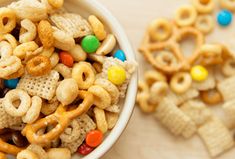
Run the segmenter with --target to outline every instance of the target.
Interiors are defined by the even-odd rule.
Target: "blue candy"
[[[15,89],[16,88],[19,81],[19,80],[17,77],[16,79],[4,80],[4,83],[5,87],[12,89]]]
[[[117,50],[113,56],[115,57],[113,58],[116,58],[124,62],[125,60],[126,62],[126,57],[125,53],[121,50]]]
[[[231,24],[233,17],[232,13],[230,11],[226,10],[223,10],[219,12],[217,16],[217,22],[222,26],[229,26],[227,25]]]

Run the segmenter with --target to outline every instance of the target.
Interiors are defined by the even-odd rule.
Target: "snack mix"
[[[206,36],[214,30],[215,24],[213,16],[217,4],[223,9],[217,15],[217,22],[219,26],[225,28],[231,24],[235,7],[235,1],[225,0],[219,0],[219,4],[214,0],[192,0],[190,4],[184,5],[178,8],[173,19],[159,18],[152,21],[149,26],[139,50],[148,63],[152,65],[154,69],[145,71],[144,80],[139,82],[137,100],[139,108],[145,113],[154,114],[158,121],[175,136],[181,136],[187,139],[192,137],[197,134],[202,139],[212,158],[220,155],[234,147],[234,142],[233,131],[235,127],[235,96],[234,92],[235,88],[235,55],[225,44],[217,43],[209,43],[205,41]],[[195,38],[195,49],[189,54],[185,55],[180,43],[189,37]]]
[[[127,60],[125,54],[122,50],[118,50],[118,43],[114,34],[108,32],[106,26],[94,15],[90,15],[87,20],[78,14],[68,12],[63,8],[64,0],[19,0],[8,5],[0,8],[0,110],[0,159],[7,159],[6,155],[12,155],[19,159],[70,159],[73,154],[87,155],[100,145],[106,133],[113,128],[118,120],[121,111],[121,107],[131,76],[135,72],[136,65],[135,61]]]

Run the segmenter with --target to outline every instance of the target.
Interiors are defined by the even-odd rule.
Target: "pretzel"
[[[3,60],[0,60],[0,69],[1,75],[0,73],[0,78],[4,78],[18,71],[21,67],[22,66],[21,63],[20,59],[15,56],[10,56],[10,57]]]
[[[73,78],[77,81],[79,89],[87,89],[94,83],[95,79],[95,74],[92,67],[90,63],[85,62],[82,62],[75,64],[72,70],[72,78]]]
[[[26,65],[26,69],[29,74],[33,76],[41,76],[47,74],[51,71],[51,68],[50,59],[45,56],[41,55],[37,56],[28,61]]]
[[[20,31],[19,42],[22,43],[33,41],[36,37],[37,33],[37,29],[35,24],[31,21],[29,19],[25,19],[21,21],[21,27]]]
[[[193,5],[199,13],[205,14],[206,13],[211,13],[214,9],[215,5],[215,1],[213,0],[192,0],[192,3]]]
[[[219,0],[221,7],[227,9],[231,11],[235,11],[235,2],[231,0]]]
[[[107,132],[108,130],[108,126],[105,115],[105,111],[102,109],[95,107],[93,110],[93,111],[95,115],[95,119],[97,127],[97,129],[101,131],[103,134]]]
[[[192,79],[189,73],[184,72],[180,72],[178,73],[177,73],[174,75],[173,76],[171,79],[170,84],[171,89],[176,93],[179,94],[185,93],[190,88],[192,84]]]
[[[62,7],[64,3],[64,0],[48,0],[49,4],[55,8],[57,9]]]
[[[202,91],[201,93],[201,97],[204,102],[211,105],[215,105],[221,103],[223,100],[221,93],[216,89],[211,89],[207,91]]]
[[[10,34],[0,34],[0,41],[6,41],[11,44],[12,48],[15,49],[17,47],[18,43],[14,36]]]
[[[25,115],[27,111],[28,111],[30,107],[30,103],[31,101],[30,96],[24,91],[19,89],[15,89],[10,91],[5,95],[3,102],[4,107],[6,112],[10,115],[15,117],[19,117]],[[15,107],[13,103],[13,102],[17,100],[20,100],[20,104],[17,109]]]
[[[16,16],[15,12],[11,9],[3,7],[1,8],[0,9],[0,33],[3,34],[11,32],[15,27],[16,25]],[[5,19],[6,21],[7,19],[6,23],[7,22],[5,25]]]
[[[36,155],[38,154],[36,154],[31,151],[26,149],[27,150],[24,150],[18,153],[16,159],[38,159],[40,158]]]
[[[92,15],[88,17],[88,20],[91,26],[93,31],[94,31],[94,33],[99,40],[101,41],[105,39],[107,34],[106,32],[103,24],[96,16]]]
[[[8,58],[13,54],[13,50],[11,45],[9,45],[11,44],[5,41],[1,41],[0,44],[0,53],[1,59]]]
[[[7,159],[7,158],[6,154],[2,153],[1,151],[0,154],[0,159]]]
[[[2,152],[8,154],[15,155],[16,156],[19,152],[23,150],[23,149],[13,145],[7,143],[1,139],[0,140],[0,152]]]
[[[44,48],[50,48],[52,47],[54,43],[53,30],[51,25],[47,20],[44,20],[40,21],[37,28],[38,30],[38,35]]]
[[[191,64],[198,63],[204,65],[210,65],[221,64],[223,61],[223,53],[222,55],[223,49],[221,45],[213,44],[203,44],[196,53],[191,56],[190,61]]]
[[[211,15],[199,15],[196,21],[195,26],[195,27],[203,33],[206,34],[210,33],[214,28],[214,21]]]
[[[23,122],[26,123],[31,123],[35,122],[38,118],[39,117],[42,105],[42,100],[41,98],[37,96],[33,96],[32,99],[31,106],[25,115],[25,116],[22,117]]]
[[[197,12],[195,8],[193,6],[189,5],[184,5],[180,7],[176,12],[175,17],[175,21],[177,25],[181,27],[190,26],[194,24],[196,20],[197,16]]]
[[[26,57],[26,53],[28,52],[32,52],[38,49],[40,47],[33,41],[25,43],[24,43],[20,45],[19,45],[14,49],[13,54],[14,55],[21,59],[21,60],[25,58]]]
[[[229,59],[225,61],[222,67],[222,71],[225,76],[231,76],[235,75],[235,60],[233,59]]]
[[[88,92],[92,93],[94,96],[95,97],[94,104],[95,105],[99,108],[102,109],[104,109],[111,105],[111,97],[109,93],[102,87],[98,85],[95,85],[91,86],[88,90]]]
[[[151,24],[149,26],[148,30],[150,37],[152,41],[164,41],[166,40],[172,35],[173,29],[171,22],[169,22],[169,20],[162,18],[158,19],[157,19],[151,22]]]
[[[92,106],[93,102],[94,99],[92,94],[88,92],[84,91],[79,91],[78,96],[79,98],[83,99],[83,101],[76,109],[68,111],[66,111],[66,108],[61,105],[58,108],[55,113],[39,120],[33,124],[29,124],[23,129],[22,134],[25,135],[30,143],[39,144],[46,144],[57,138],[63,133],[65,128],[69,125],[72,120],[79,116],[83,114]],[[54,125],[55,124],[58,123],[55,127],[54,129],[47,133],[42,135],[38,135],[37,132],[39,130],[50,125]]]
[[[76,80],[72,79],[74,78],[68,78],[70,79],[65,79],[62,81],[60,83],[57,88],[56,92],[56,96],[58,100],[59,101],[64,105],[68,105],[72,103],[76,98],[78,94],[78,86]]]

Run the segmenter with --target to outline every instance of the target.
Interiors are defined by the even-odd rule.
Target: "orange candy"
[[[86,144],[91,147],[95,147],[99,146],[102,142],[103,138],[103,135],[101,131],[97,130],[92,130],[94,131],[91,131],[87,134],[86,139]]]
[[[69,67],[73,67],[74,60],[72,56],[70,56],[72,55],[67,52],[62,52],[60,53],[59,54],[60,62]]]

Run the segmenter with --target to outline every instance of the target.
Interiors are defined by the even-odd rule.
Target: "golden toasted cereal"
[[[205,14],[206,13],[211,13],[214,9],[215,5],[215,1],[213,0],[192,0],[192,3],[193,5],[199,13]]]
[[[225,114],[225,117],[226,121],[225,121],[227,125],[226,125],[229,129],[233,129],[235,126],[235,115],[234,117],[235,109],[235,101],[233,98],[232,100],[225,102],[222,106],[223,110]]]
[[[27,148],[26,150],[28,150],[36,154],[39,158],[40,159],[48,159],[48,156],[46,152],[41,146],[33,144],[30,144]]]
[[[19,1],[11,3],[8,7],[14,10],[17,16],[17,19],[21,20],[26,19],[28,19],[34,22],[37,22],[44,19],[47,19],[47,13],[46,6],[39,2],[40,1],[34,0],[19,0]]]
[[[38,49],[40,47],[33,41],[29,42],[27,42],[19,45],[14,49],[13,54],[14,55],[21,59],[21,60],[25,58],[26,57],[26,53],[28,52],[32,52]]]
[[[148,30],[150,37],[152,41],[164,41],[168,39],[170,39],[168,38],[172,35],[173,29],[172,24],[169,20],[162,18],[154,20],[150,23]]]
[[[17,154],[17,155],[16,159],[40,159],[38,156],[38,155],[31,151],[26,149],[27,150],[24,150]]]
[[[149,92],[144,92],[140,94],[138,94],[136,101],[140,109],[145,113],[151,113],[155,112],[156,109],[158,105],[158,103],[151,101],[151,96]]]
[[[177,25],[181,27],[190,26],[194,24],[196,20],[197,16],[197,12],[195,8],[191,5],[184,5],[180,7],[176,12],[175,17],[175,21]]]
[[[170,84],[171,89],[175,92],[175,93],[180,94],[187,92],[190,88],[192,84],[192,79],[190,74],[186,72],[179,72],[175,74],[174,74],[171,79]]]
[[[0,69],[1,75],[0,73],[0,78],[7,78],[18,71],[22,68],[22,66],[21,62],[19,58],[15,56],[10,56],[9,58],[3,59],[0,60]]]
[[[55,112],[59,105],[60,104],[56,97],[53,98],[53,99],[49,101],[43,100],[41,111],[41,113],[45,115],[49,115]]]
[[[16,25],[16,12],[15,14],[14,10],[8,8],[2,7],[0,9],[0,33],[3,34],[11,32],[15,27]]]
[[[41,53],[41,55],[45,56],[49,58],[51,57],[55,50],[55,48],[54,47],[48,48],[43,47],[43,49]]]
[[[234,146],[234,140],[228,129],[227,129],[219,119],[213,118],[203,125],[198,129],[198,133],[201,138],[203,141],[209,152],[212,157],[215,157],[221,154],[230,149]]]
[[[47,151],[48,157],[48,159],[53,159],[57,158],[64,159],[71,159],[71,153],[69,149],[65,148],[51,148]]]
[[[107,111],[113,113],[120,113],[121,109],[120,105],[119,104],[115,104],[110,106],[104,109]]]
[[[13,35],[9,34],[0,34],[0,41],[6,41],[11,44],[12,48],[15,49],[17,47],[18,43],[16,39]]]
[[[219,103],[223,102],[223,100],[222,96],[218,90],[216,89],[209,89],[211,90],[204,91],[203,90],[200,94],[202,101],[206,103],[206,104],[213,105],[219,104]]]
[[[172,133],[177,136],[180,135],[185,135],[187,138],[192,136],[196,131],[196,126],[191,119],[180,110],[172,101],[167,98],[164,98],[157,108],[155,113],[155,117]],[[188,132],[184,134],[184,131],[186,131],[186,129],[189,125],[190,126],[190,130],[194,130],[195,131],[190,131],[191,133],[189,134]]]
[[[8,58],[11,56],[12,56],[13,52],[13,48],[12,48],[11,44],[5,41],[1,41],[0,44],[0,55],[1,59]]]
[[[115,113],[107,112],[105,112],[106,120],[108,125],[108,129],[113,129],[117,122],[119,117],[119,114]]]
[[[54,68],[56,67],[59,62],[59,57],[58,53],[53,53],[50,58],[51,67]]]
[[[224,100],[224,101],[228,101],[233,99],[235,98],[235,94],[234,93],[230,93],[235,89],[235,76],[234,76],[227,78],[217,84],[217,88],[218,90],[221,94]]]
[[[167,79],[165,75],[159,71],[155,70],[149,70],[144,73],[144,78],[148,86],[151,87],[153,83],[160,81],[167,81]]]
[[[215,26],[213,18],[211,15],[199,15],[197,18],[195,25],[195,27],[203,33],[205,34],[209,34],[214,28],[214,24]]]
[[[88,18],[88,20],[91,26],[93,31],[97,38],[101,41],[105,39],[107,35],[107,34],[104,27],[103,23],[94,15],[90,15]]]
[[[150,94],[150,96],[148,102],[152,104],[156,104],[160,103],[163,98],[165,97],[168,92],[169,87],[167,83],[162,81],[158,81],[160,82],[155,82],[151,87],[149,92]]]
[[[64,3],[64,0],[48,0],[49,4],[53,6],[53,7],[57,9],[62,7]]]
[[[93,111],[94,111],[95,116],[95,120],[97,127],[97,129],[101,131],[103,134],[107,132],[108,130],[108,124],[106,120],[105,112],[104,110],[97,107],[95,107]]]
[[[38,35],[44,48],[49,48],[53,47],[54,43],[53,29],[52,28],[51,24],[46,20],[41,20],[38,25],[37,30],[38,28]]]
[[[216,82],[212,71],[209,71],[209,74],[206,80],[201,82],[193,81],[192,86],[194,88],[200,91],[204,91],[215,88],[216,86]]]
[[[21,21],[21,25],[20,34],[19,41],[20,43],[24,43],[32,41],[36,38],[37,32],[37,28],[35,24],[30,20],[29,19],[25,19]]]
[[[87,57],[87,53],[85,53],[81,46],[77,44],[70,50],[69,51],[70,55],[71,54],[75,61],[80,62],[81,61],[85,61]]]
[[[65,79],[73,77],[72,76],[72,69],[65,65],[61,63],[57,64],[54,68],[54,70],[61,74],[64,78]]]
[[[209,120],[212,116],[212,112],[208,109],[204,103],[199,100],[190,100],[184,103],[184,104],[180,106],[180,109],[194,121],[197,126],[199,126],[203,124]]]
[[[223,63],[222,70],[222,71],[224,75],[230,77],[228,76],[232,76],[235,75],[235,60],[233,59],[228,59]]]
[[[231,0],[219,0],[221,7],[228,10],[233,11],[235,11],[235,2]]]

